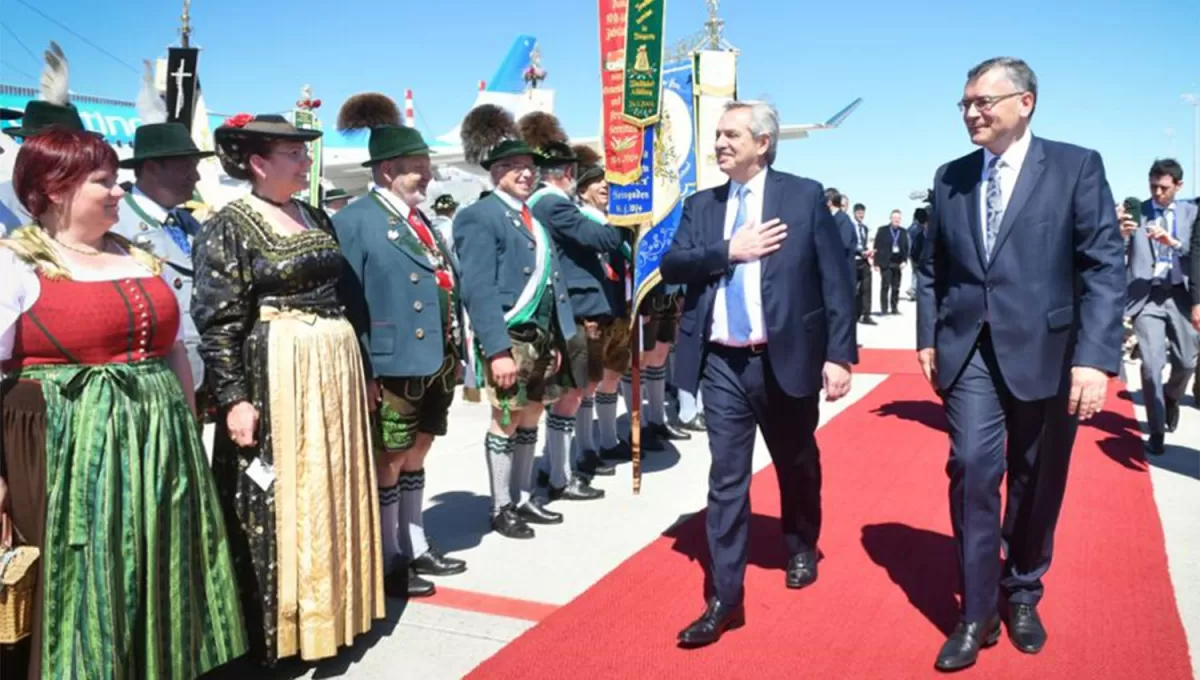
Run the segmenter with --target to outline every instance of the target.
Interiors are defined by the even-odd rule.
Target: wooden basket
[[[34,594],[37,575],[35,565],[40,555],[39,549],[31,546],[18,546],[5,549],[0,548],[0,644],[10,644],[15,643],[31,635],[34,604]]]

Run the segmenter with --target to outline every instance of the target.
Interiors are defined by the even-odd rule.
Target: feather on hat
[[[155,86],[152,66],[150,60],[144,60],[144,71],[142,83],[136,102],[136,108],[143,124],[154,124],[168,122],[168,110],[165,102],[158,94]]]
[[[492,104],[484,104],[475,108],[466,115],[460,127],[460,133],[465,160],[472,163],[482,164],[491,150],[501,142],[520,139],[519,130],[511,114],[499,106]]]
[[[578,160],[577,161],[580,165],[591,166],[597,166],[602,165],[603,160],[600,154],[590,146],[585,144],[577,144],[572,146],[573,151]]]
[[[395,102],[390,98],[380,93],[363,93],[350,96],[339,110],[336,127],[341,132],[368,129],[384,126],[401,126],[401,114]]]
[[[544,149],[552,143],[566,143],[568,138],[558,119],[551,114],[539,111],[533,111],[523,116],[518,123],[521,136],[528,145],[536,149]]]
[[[44,53],[45,65],[40,81],[40,88],[43,101],[60,106],[66,106],[69,102],[68,76],[69,76],[68,62],[60,46],[52,40],[49,47]]]

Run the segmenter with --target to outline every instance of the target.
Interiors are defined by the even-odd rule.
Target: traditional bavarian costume
[[[455,251],[462,267],[461,292],[472,330],[470,359],[481,384],[487,384],[488,399],[500,415],[499,426],[508,429],[513,415],[531,402],[553,403],[562,391],[556,366],[568,340],[575,335],[574,317],[552,240],[546,228],[534,217],[527,204],[499,189],[458,213],[454,224]],[[547,511],[531,496],[537,430],[517,428],[513,436],[487,434],[486,443],[493,497],[492,526],[499,534],[514,538],[532,538],[534,532],[525,523],[561,523],[561,515]],[[534,151],[517,137],[494,144],[480,161],[485,170],[503,159],[519,157],[534,158]],[[490,360],[510,351],[518,372],[516,383],[510,388],[498,388],[490,371]]]
[[[373,429],[382,466],[392,464],[415,445],[419,433],[434,437],[445,436],[463,356],[462,316],[457,285],[459,277],[450,250],[423,213],[386,188],[372,183],[367,194],[336,213],[332,221],[352,274],[346,279],[353,320],[361,338],[368,377],[375,379],[382,395]],[[407,558],[399,568],[390,568],[384,584],[390,594],[417,596],[433,595],[434,586],[420,575],[446,576],[466,571],[465,561],[444,557],[426,538],[423,521],[424,469],[401,471],[394,487],[379,487],[385,560],[392,562],[400,555]],[[429,149],[417,130],[390,124],[371,127],[369,167],[392,159],[429,155]]]

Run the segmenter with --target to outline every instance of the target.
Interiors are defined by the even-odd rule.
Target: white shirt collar
[[[747,187],[748,193],[758,196],[760,200],[763,196],[767,172],[768,168],[763,168],[751,178],[744,185],[731,179],[730,182],[730,196],[736,196],[739,189],[743,186]]]
[[[369,183],[369,189],[375,192],[399,215],[407,219],[414,209],[402,200],[393,192],[373,182]]]
[[[526,204],[501,189],[497,188],[492,193],[497,196],[506,204],[515,211],[520,212],[525,205]]]
[[[1029,150],[1032,134],[1028,129],[1024,134],[1016,140],[1000,156],[1001,165],[1019,173]],[[984,148],[984,175],[996,155]]]
[[[144,212],[150,217],[155,220],[161,225],[165,223],[168,218],[168,210],[165,209],[143,192],[135,185],[132,189],[130,196]]]
[[[1151,204],[1153,209],[1158,213],[1165,213],[1168,211],[1176,211],[1176,201],[1172,201],[1168,206],[1164,207],[1161,206],[1156,202],[1151,199]]]

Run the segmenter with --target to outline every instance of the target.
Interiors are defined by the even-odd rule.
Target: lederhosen
[[[409,247],[419,249],[435,268],[435,275],[439,282],[438,295],[439,317],[444,325],[443,336],[446,340],[442,364],[433,375],[414,377],[377,377],[381,392],[381,403],[378,411],[380,444],[384,451],[391,453],[409,450],[414,445],[418,432],[442,437],[448,432],[448,414],[454,400],[462,349],[459,343],[461,322],[457,313],[458,298],[448,247],[439,234],[418,214],[419,226],[400,214],[376,192],[368,194],[389,216],[389,237],[407,239]],[[409,227],[403,230],[396,228],[402,224]],[[418,226],[423,227],[427,242]]]

